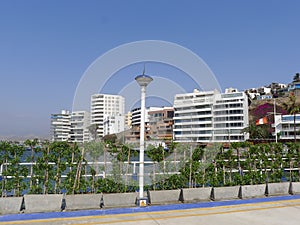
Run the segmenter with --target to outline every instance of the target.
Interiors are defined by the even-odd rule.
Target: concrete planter
[[[184,189],[156,191],[149,191],[151,204],[157,205],[162,204],[167,204],[183,202],[196,202],[214,200],[216,201],[227,200],[242,198],[258,198],[266,196],[270,196],[294,194],[300,194],[300,182],[294,182],[291,189],[289,181],[284,183],[274,183],[255,185],[250,185],[226,187],[217,187],[213,188],[209,187],[201,188]],[[120,207],[135,207],[137,198],[139,197],[138,193],[116,193],[112,194],[89,194],[67,195],[65,196],[66,204],[65,210],[72,211],[72,210],[101,209],[100,205],[107,208]],[[61,211],[63,196],[62,194],[51,194],[47,195],[25,195],[24,198],[25,213],[50,212]],[[7,197],[5,198],[0,198],[0,214],[16,214],[20,212],[23,197]],[[145,199],[148,193],[144,193]]]
[[[131,207],[135,206],[135,200],[138,194],[134,193],[115,193],[113,194],[95,194],[73,195],[67,195],[66,198],[66,210],[90,209],[100,209],[100,204],[101,198],[103,195],[103,207]]]
[[[294,194],[300,194],[300,182],[293,182],[292,185]]]
[[[210,197],[211,189],[210,187],[203,187],[205,188],[201,188],[183,189],[184,202],[194,202],[205,201],[209,201]]]
[[[16,214],[20,212],[20,209],[22,201],[22,197],[7,197],[3,198],[0,198],[0,214]]]
[[[264,197],[265,195],[265,191],[266,185],[264,184],[261,184],[257,185],[248,185],[242,186],[242,198],[251,198]]]
[[[100,194],[79,194],[77,195],[66,195],[65,200],[66,198],[66,210],[91,209],[99,209],[101,196]]]
[[[291,183],[287,182],[283,182],[285,183],[269,183],[268,186],[269,196],[284,195],[288,195],[289,185]]]
[[[135,206],[136,200],[137,197],[138,199],[138,193],[118,193],[114,194],[104,194],[103,198],[105,207],[131,207]],[[146,196],[145,193],[144,196]]]
[[[174,203],[178,203],[179,201],[180,190],[164,190],[162,191],[150,191],[151,201],[152,204],[161,204]]]
[[[61,194],[38,195],[33,195],[29,194],[30,195],[24,195],[25,205],[25,213],[43,212],[60,211],[61,211],[61,206],[63,195]]]
[[[231,186],[229,187],[218,187],[214,188],[214,196],[215,200],[225,200],[234,199],[238,199],[239,189],[241,187],[237,186]]]

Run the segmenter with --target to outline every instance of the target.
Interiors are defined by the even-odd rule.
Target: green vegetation
[[[0,141],[0,164],[2,173],[0,181],[2,196],[8,193],[15,196],[21,196],[25,190],[29,193],[39,194],[58,193],[65,192],[69,194],[84,193],[101,193],[132,192],[138,189],[137,179],[132,178],[137,175],[132,168],[132,160],[137,160],[138,152],[133,146],[108,142],[100,142],[94,141],[81,146],[64,142],[47,142],[27,141],[24,145],[8,142]],[[150,177],[152,181],[146,185],[145,190],[165,190],[182,188],[186,187],[225,186],[253,184],[259,184],[267,182],[300,181],[299,161],[300,143],[281,143],[253,144],[245,142],[243,143],[231,143],[230,147],[226,149],[217,144],[212,144],[206,147],[198,146],[194,143],[188,144],[171,143],[168,149],[158,146],[149,145],[146,151],[146,155],[153,163]]]

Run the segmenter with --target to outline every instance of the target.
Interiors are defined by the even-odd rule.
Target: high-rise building
[[[71,114],[71,128],[70,141],[79,143],[88,142],[90,139],[90,134],[88,128],[90,124],[90,113],[86,111],[73,111]]]
[[[103,137],[105,134],[104,130],[104,126],[106,118],[114,116],[115,117],[120,115],[124,115],[125,103],[125,98],[119,95],[99,94],[95,94],[91,96],[91,124],[95,124],[99,127],[97,131],[98,137]],[[123,124],[123,126],[125,122],[124,120]]]
[[[213,109],[214,95],[218,93],[213,91],[205,92],[200,92],[195,89],[193,93],[177,94],[174,98],[174,127],[173,131],[174,135],[173,140],[180,142],[208,142],[213,140],[213,119],[212,117],[213,113]]]
[[[62,110],[61,113],[55,114],[51,114],[51,140],[54,141],[68,141],[70,137],[71,125],[71,115],[69,111],[67,110]]]
[[[217,91],[209,91],[201,92],[195,89],[193,93],[179,94],[174,97],[174,127],[173,132],[175,141],[182,142],[230,142],[243,141],[247,139],[247,135],[242,132],[242,129],[248,126],[248,103],[246,94],[230,88],[226,93],[222,94]]]
[[[219,142],[233,142],[244,141],[248,139],[250,136],[242,131],[245,127],[248,127],[249,120],[248,115],[248,100],[247,95],[243,92],[239,92],[236,90],[232,90],[228,89],[225,93],[215,95],[213,107],[213,137],[214,141]]]

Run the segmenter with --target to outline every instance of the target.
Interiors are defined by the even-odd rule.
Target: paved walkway
[[[70,212],[60,212],[46,213],[26,214],[8,215],[0,216],[0,224],[41,224],[45,225],[50,224],[140,224],[153,225],[162,224],[160,225],[174,224],[178,225],[183,224],[208,224],[212,225],[227,224],[235,225],[260,224],[275,225],[279,224],[298,225],[300,220],[300,194],[293,196],[284,196],[255,199],[200,203],[190,204],[181,204],[158,206],[153,206],[142,208],[104,209],[106,210],[93,210]]]

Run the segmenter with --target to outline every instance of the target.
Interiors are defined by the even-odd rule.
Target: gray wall
[[[209,188],[211,187],[176,190],[154,191],[149,191],[150,199],[152,205],[166,204],[184,202],[190,202],[209,201],[213,195],[215,201],[242,198],[253,198],[269,196],[296,194],[300,194],[300,182],[293,182],[291,188],[290,183],[286,182],[287,183],[273,183],[257,185],[252,185],[224,187]],[[123,207],[135,207],[136,200],[138,197],[138,193],[117,193],[115,194],[90,194],[68,195],[64,197],[62,194],[44,195],[24,195],[25,208],[24,213],[44,212],[57,211],[61,211],[61,208],[63,197],[66,201],[66,205],[65,210],[69,211],[73,210],[96,209],[100,209],[100,202],[103,197],[104,208]],[[0,214],[16,214],[20,212],[23,197],[4,197],[0,199]],[[147,198],[147,192],[143,195]]]

